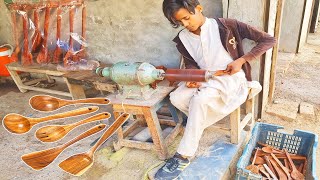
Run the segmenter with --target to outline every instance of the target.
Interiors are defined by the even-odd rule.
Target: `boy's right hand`
[[[191,88],[199,88],[201,86],[201,82],[186,82],[186,87]]]

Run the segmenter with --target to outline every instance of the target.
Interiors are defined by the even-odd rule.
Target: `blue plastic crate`
[[[237,164],[237,170],[236,179],[239,180],[251,180],[262,179],[263,176],[252,173],[244,168],[250,164],[250,158],[254,149],[257,145],[257,142],[261,142],[272,146],[281,149],[285,148],[289,151],[287,152],[303,155],[307,157],[307,163],[306,180],[317,180],[316,173],[316,150],[318,142],[318,136],[315,134],[307,131],[295,130],[293,134],[289,134],[278,132],[279,129],[283,129],[283,127],[281,126],[263,123],[256,123],[252,131],[251,138],[245,148],[242,155],[239,160]]]

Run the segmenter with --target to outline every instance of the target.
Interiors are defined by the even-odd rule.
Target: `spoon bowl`
[[[35,134],[38,139],[41,139],[42,142],[53,142],[58,140],[62,138],[67,133],[66,129],[62,126],[58,125],[54,126],[48,126],[38,129]]]
[[[59,101],[55,98],[48,96],[35,96],[31,98],[29,102],[32,107],[37,110],[40,109],[43,111],[50,111],[58,109],[60,106],[60,105]]]
[[[85,172],[92,166],[94,161],[93,158],[92,156],[92,158],[86,153],[81,153],[83,154],[78,154],[70,157],[66,159],[62,162],[59,165],[60,168],[69,173],[76,176],[80,176]]]
[[[110,100],[106,98],[91,98],[72,100],[68,100],[62,99],[47,95],[37,95],[30,98],[29,103],[32,108],[39,111],[46,111],[44,112],[53,111],[65,106],[73,104],[95,104],[108,105],[110,102]]]
[[[5,116],[3,120],[3,124],[5,128],[6,129],[10,132],[20,134],[27,132],[31,129],[32,126],[28,118],[27,118],[23,116],[18,114],[13,113]]]

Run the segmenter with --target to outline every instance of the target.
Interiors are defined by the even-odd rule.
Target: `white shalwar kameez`
[[[241,71],[232,75],[219,76],[202,84],[200,88],[187,88],[184,82],[181,82],[176,90],[170,94],[170,99],[172,104],[187,115],[188,118],[184,134],[177,151],[180,154],[186,156],[193,156],[198,148],[199,141],[205,128],[217,122],[229,114],[242,104],[246,99],[248,95],[248,87],[244,72],[242,69]],[[202,70],[203,69],[213,71],[226,69],[228,64],[233,61],[228,52],[226,51],[221,42],[217,22],[213,19],[206,18],[205,22],[201,27],[201,31],[200,36],[194,34],[185,29],[179,33],[179,37],[187,50]]]

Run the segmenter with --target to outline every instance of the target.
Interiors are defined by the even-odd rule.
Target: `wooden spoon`
[[[56,110],[64,106],[74,104],[99,104],[108,105],[110,102],[110,100],[106,98],[92,98],[73,100],[68,100],[62,99],[47,95],[37,95],[30,98],[29,103],[32,108],[39,111],[51,111]]]
[[[57,43],[56,41],[56,47],[54,51],[53,62],[53,63],[57,63],[57,65],[62,58],[62,51],[59,44],[60,44],[61,38],[61,26],[62,14],[61,16],[62,12],[62,8],[59,6],[57,9],[57,26],[56,39]]]
[[[291,178],[290,174],[287,169],[280,161],[272,152],[271,155],[273,158],[285,173],[288,179],[289,180],[291,180]]]
[[[105,124],[101,124],[96,126],[95,126],[68,142],[62,145],[52,148],[23,155],[21,158],[27,165],[36,170],[39,170],[47,166],[55,160],[65,149],[78,141],[79,141],[96,133],[104,129],[106,126]]]
[[[303,174],[298,171],[291,158],[286,149],[284,149],[285,155],[286,153],[287,159],[288,159],[292,170],[291,175],[291,177],[295,180],[304,180],[305,178]]]
[[[35,134],[38,139],[43,142],[53,142],[61,139],[65,136],[72,130],[77,127],[83,124],[99,120],[108,119],[111,117],[111,114],[107,112],[103,112],[103,113],[98,114],[72,124],[66,125],[51,125],[43,127],[37,130]]]
[[[258,148],[255,153],[252,161],[252,164],[246,167],[246,169],[256,174],[259,174],[259,169],[255,164],[254,166],[255,162],[256,159],[257,155],[257,154],[259,150],[259,148]]]
[[[91,113],[96,111],[100,108],[96,106],[89,106],[91,107],[86,107],[66,112],[48,116],[40,118],[31,118],[25,117],[21,115],[13,113],[6,115],[3,119],[3,125],[9,132],[13,133],[22,134],[28,132],[35,124],[47,121],[59,119],[64,118],[81,115]]]
[[[46,7],[45,9],[45,13],[44,30],[44,37],[41,48],[40,52],[37,57],[37,61],[39,64],[44,63],[48,63],[48,46],[47,44],[49,32],[50,16],[50,7]]]
[[[61,169],[73,175],[78,176],[82,175],[83,173],[93,165],[94,157],[94,153],[97,149],[101,145],[110,137],[112,136],[123,123],[127,121],[130,115],[128,113],[124,113],[118,117],[115,121],[105,132],[98,141],[90,150],[86,152],[81,154],[77,154],[70,157],[60,163],[59,166]]]
[[[279,179],[280,180],[287,180],[287,177],[283,170],[279,168],[275,160],[271,158],[269,158],[270,162],[278,175]]]
[[[18,61],[18,57],[20,52],[19,40],[17,32],[17,26],[16,11],[11,11],[11,15],[13,26],[13,32],[12,30],[13,34],[15,43],[15,49],[11,56],[11,60],[14,62],[17,62]]]
[[[24,12],[23,16],[22,14],[23,20],[23,32],[24,36],[23,45],[23,53],[21,59],[21,64],[27,66],[33,64],[33,58],[31,52],[29,50],[29,43],[28,39],[29,39],[28,35],[29,25],[29,21],[28,16],[26,12]]]

